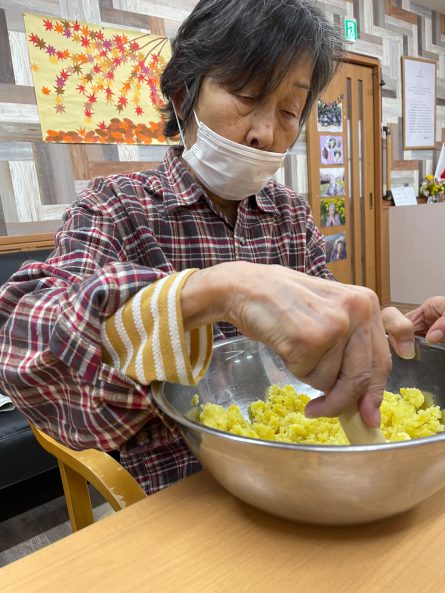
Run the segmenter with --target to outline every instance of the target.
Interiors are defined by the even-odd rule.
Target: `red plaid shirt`
[[[325,265],[324,239],[315,226],[307,203],[288,188],[272,181],[257,195],[243,200],[239,206],[236,225],[230,224],[222,212],[212,203],[181,162],[178,149],[171,148],[157,170],[94,179],[89,186],[67,210],[62,228],[55,235],[55,250],[46,262],[27,262],[0,289],[0,389],[9,394],[29,419],[44,431],[73,448],[120,449],[122,463],[150,494],[199,469],[199,464],[185,444],[178,429],[154,405],[149,387],[140,385],[102,362],[101,322],[116,311],[140,289],[170,273],[190,268],[203,268],[227,261],[244,260],[265,264],[278,264],[324,278],[333,278]],[[236,335],[237,329],[222,322],[214,331],[217,338]]]

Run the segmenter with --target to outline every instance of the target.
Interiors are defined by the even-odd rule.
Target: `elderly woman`
[[[150,494],[199,469],[199,464],[183,441],[177,428],[163,417],[151,399],[150,382],[160,379],[194,385],[204,374],[211,356],[212,340],[241,333],[267,344],[281,355],[291,370],[303,380],[327,393],[307,407],[308,416],[335,415],[356,399],[367,424],[379,425],[379,404],[391,363],[376,296],[370,290],[335,283],[325,264],[324,240],[314,224],[307,202],[273,179],[308,116],[314,101],[333,75],[342,52],[339,38],[323,14],[306,0],[201,0],[180,28],[161,84],[167,102],[165,132],[170,139],[180,133],[183,146],[170,148],[157,170],[94,179],[65,214],[64,223],[55,238],[55,249],[46,263],[28,262],[0,290],[0,386],[38,427],[73,448],[120,449],[121,461]]]

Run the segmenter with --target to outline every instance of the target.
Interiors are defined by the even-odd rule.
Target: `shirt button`
[[[241,246],[244,246],[246,243],[246,238],[243,236],[242,235],[239,239],[239,242]]]

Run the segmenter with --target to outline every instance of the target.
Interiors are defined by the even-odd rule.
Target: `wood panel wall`
[[[43,143],[32,82],[22,15],[24,11],[65,18],[73,18],[99,24],[147,30],[173,38],[180,24],[198,0],[29,0],[0,0],[0,237],[13,237],[31,234],[51,233],[59,226],[63,210],[94,176],[146,168],[159,161],[165,151],[164,147],[113,145],[51,145]],[[402,55],[424,56],[438,61],[437,142],[445,138],[445,16],[423,8],[409,0],[332,0],[320,3],[332,20],[340,26],[344,16],[357,18],[360,41],[348,47],[349,51],[379,57],[383,70],[383,123],[391,126],[393,139],[393,162],[391,176],[393,185],[410,184],[417,186],[421,177],[432,170],[439,151],[403,151],[400,140],[402,131],[401,71],[400,60]],[[304,130],[293,150],[286,167],[286,181],[302,194],[307,194],[307,164],[305,134]],[[8,243],[8,239],[0,239],[0,251]]]

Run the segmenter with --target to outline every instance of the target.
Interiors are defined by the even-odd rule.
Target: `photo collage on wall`
[[[335,101],[329,101],[319,100],[317,104],[317,129],[319,136],[320,166],[319,170],[320,224],[326,238],[327,263],[333,261],[347,259],[346,234],[344,228],[346,222],[345,183],[345,166],[343,123],[343,95],[340,95]],[[337,232],[333,234],[328,234],[324,231],[333,226]]]

